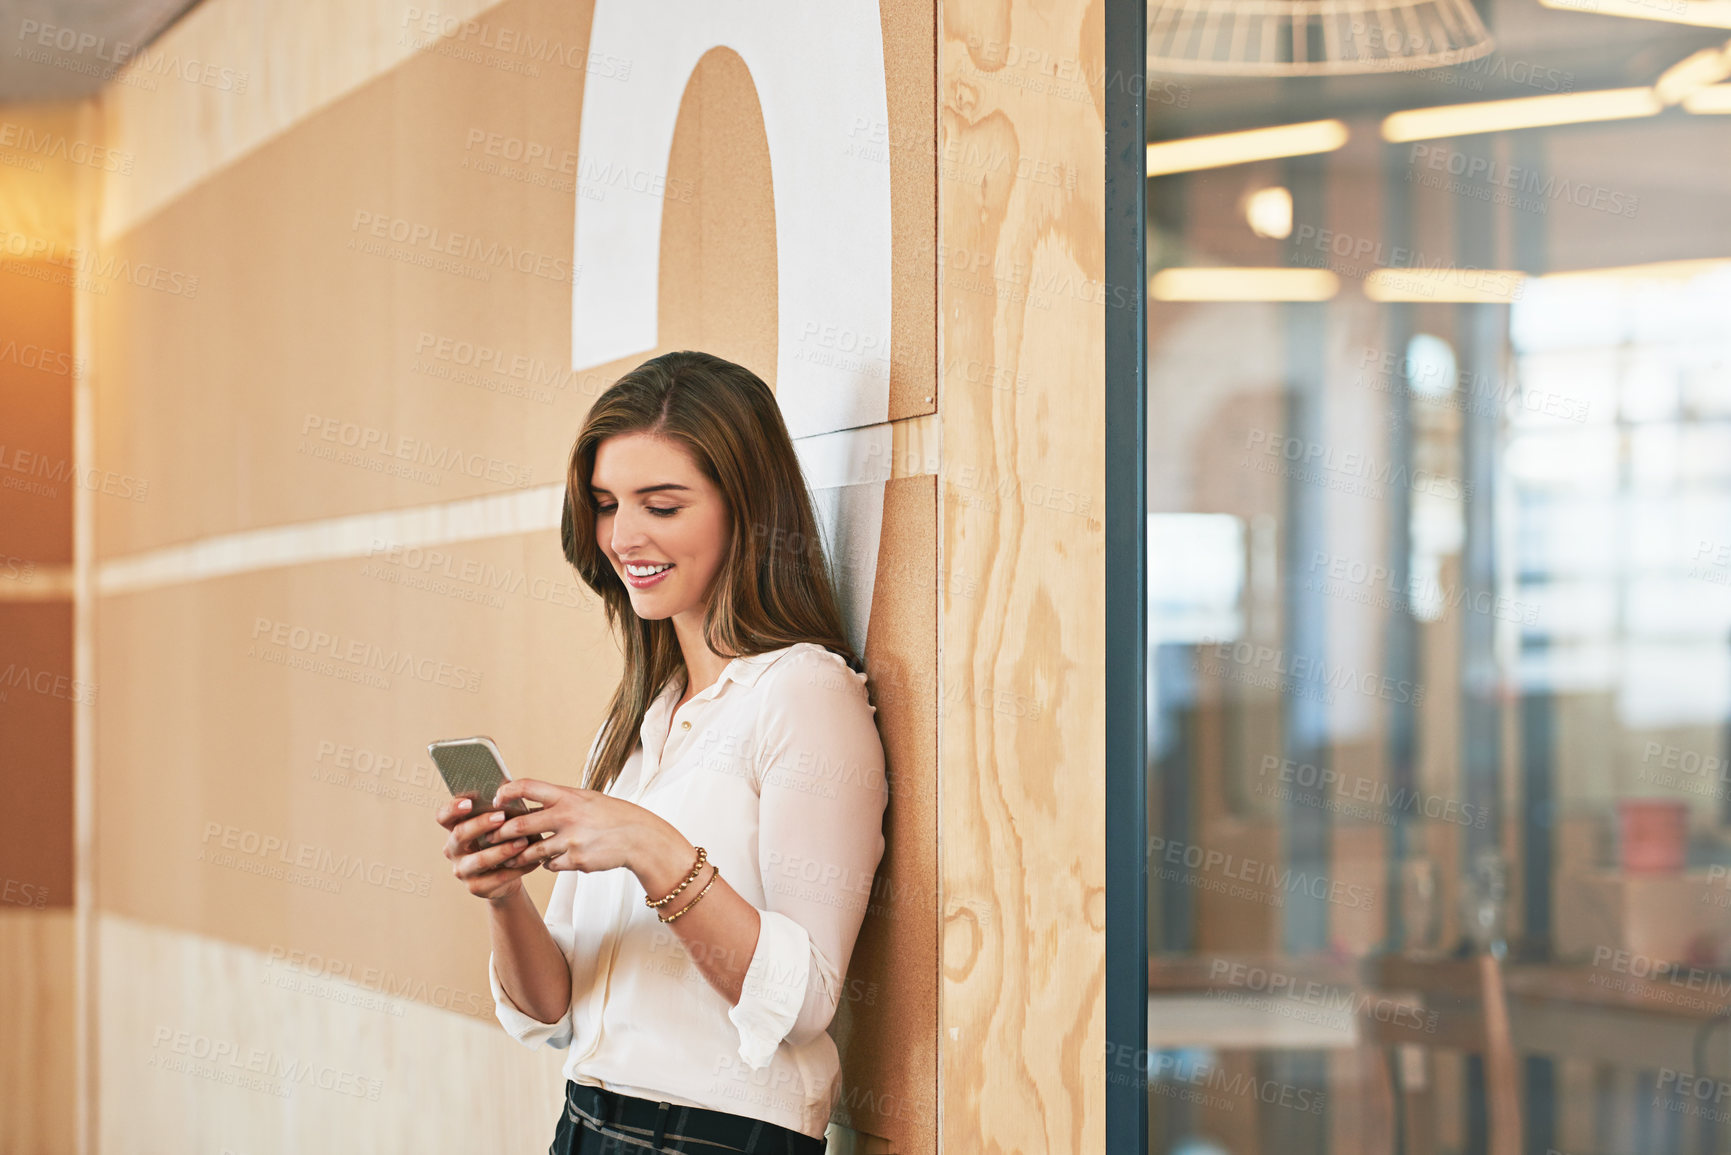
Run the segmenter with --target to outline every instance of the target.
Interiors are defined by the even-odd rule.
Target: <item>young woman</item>
[[[888,795],[883,750],[859,662],[847,643],[798,460],[771,390],[747,369],[702,352],[658,356],[625,375],[596,401],[571,452],[562,538],[565,556],[602,599],[625,650],[625,673],[589,752],[582,788],[515,779],[490,800],[455,799],[438,811],[455,877],[490,904],[490,981],[500,1022],[524,1045],[566,1048],[567,1101],[550,1150],[554,1155],[660,1150],[818,1155],[839,1087],[838,1049],[828,1034],[884,845],[882,823]],[[543,921],[520,881],[537,867],[559,872]],[[508,820],[498,807],[525,798],[541,808]]]

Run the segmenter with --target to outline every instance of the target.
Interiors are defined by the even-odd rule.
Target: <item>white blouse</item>
[[[558,872],[544,920],[571,966],[573,1001],[559,1021],[545,1025],[512,1004],[489,958],[489,976],[498,1018],[509,1033],[527,1046],[567,1048],[566,1079],[641,1098],[762,1119],[822,1138],[839,1092],[839,1057],[829,1032],[884,847],[883,818],[888,799],[884,755],[863,675],[821,645],[805,642],[730,662],[718,679],[669,716],[685,680],[676,676],[647,710],[636,747],[609,793],[651,809],[706,852],[725,880],[760,912],[761,930],[738,1004],[733,1006],[703,977],[675,928],[661,923],[630,870]]]

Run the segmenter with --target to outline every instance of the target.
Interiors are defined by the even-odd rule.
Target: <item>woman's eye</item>
[[[594,507],[594,513],[599,514],[611,513],[616,507],[612,505],[598,504]]]
[[[666,517],[671,516],[679,511],[681,507],[648,507],[651,512],[659,516]]]

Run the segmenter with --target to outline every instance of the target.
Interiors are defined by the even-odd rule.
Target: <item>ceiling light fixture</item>
[[[1731,76],[1731,42],[1718,48],[1702,49],[1667,69],[1654,84],[1654,92],[1658,99],[1667,106],[1678,104],[1695,92],[1717,84]]]
[[[1731,114],[1731,84],[1717,84],[1691,92],[1682,99],[1682,107],[1688,112],[1696,114]]]
[[[1151,177],[1173,173],[1215,168],[1261,160],[1336,151],[1346,143],[1350,133],[1342,121],[1331,119],[1234,132],[1187,138],[1149,144],[1146,151],[1147,175]]]
[[[1271,239],[1285,239],[1291,235],[1293,224],[1293,203],[1290,191],[1280,186],[1258,188],[1244,199],[1244,210],[1247,222],[1255,236]]]
[[[1476,59],[1492,50],[1493,43],[1471,0],[1150,0],[1148,7],[1148,66],[1151,73],[1281,76],[1358,74],[1439,67]]]
[[[1539,127],[1643,117],[1658,114],[1664,106],[1651,87],[1588,91],[1408,110],[1391,114],[1383,121],[1382,136],[1393,143]]]
[[[1507,304],[1521,298],[1527,274],[1512,270],[1436,267],[1432,268],[1383,268],[1370,273],[1363,282],[1364,295],[1371,300],[1386,303],[1490,303]]]
[[[1316,302],[1332,299],[1339,291],[1339,278],[1328,270],[1296,268],[1203,267],[1175,267],[1158,271],[1150,280],[1150,293],[1153,299],[1165,301],[1216,302]]]
[[[1558,10],[1607,16],[1649,20],[1713,28],[1731,28],[1731,0],[1538,0],[1542,6]]]

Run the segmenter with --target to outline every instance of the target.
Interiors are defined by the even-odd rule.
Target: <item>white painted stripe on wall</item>
[[[74,571],[71,565],[56,566],[36,566],[28,571],[28,576],[19,576],[0,579],[0,602],[32,602],[70,600],[74,595]]]
[[[219,535],[105,561],[96,566],[96,595],[109,596],[275,568],[365,556],[383,543],[420,548],[559,529],[565,486],[560,482],[504,493],[404,509],[366,513]],[[816,494],[849,486],[886,482],[892,475],[894,430],[889,423],[795,440],[808,487]],[[70,567],[37,568],[29,581],[0,581],[0,600],[50,600],[73,595],[73,573]]]
[[[564,492],[563,482],[506,493],[406,509],[351,515],[295,525],[270,527],[211,537],[104,562],[98,568],[97,593],[104,596],[267,569],[364,556],[382,544],[423,547],[558,528]]]

